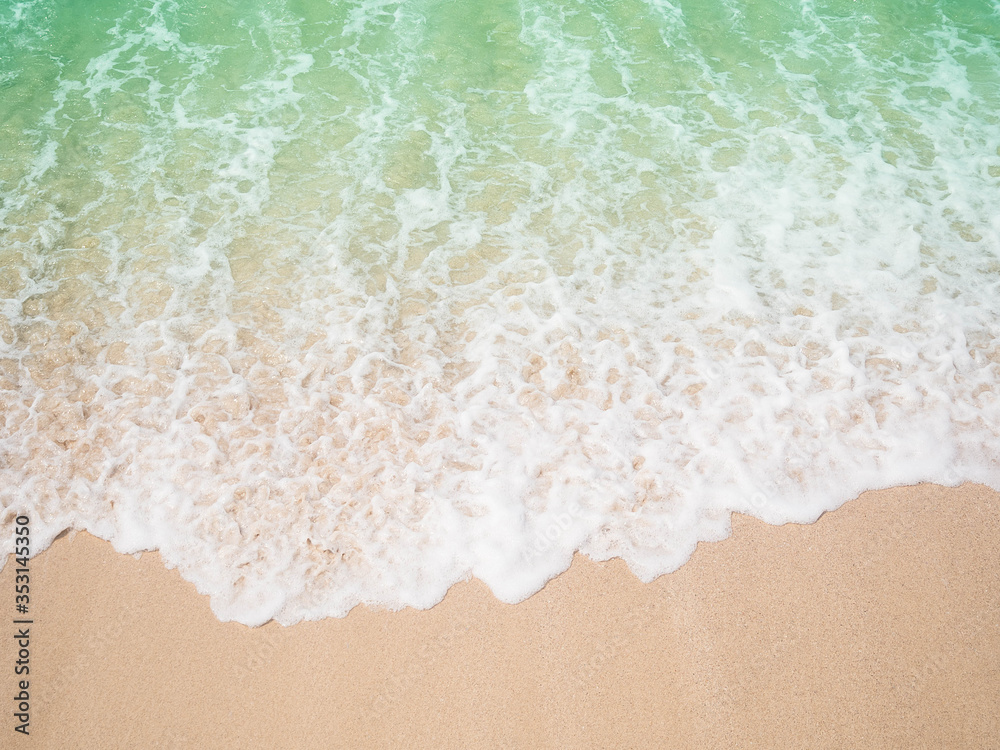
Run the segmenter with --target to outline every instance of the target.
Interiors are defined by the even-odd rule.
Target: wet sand
[[[256,628],[216,621],[205,598],[151,552],[136,559],[85,533],[63,537],[31,562],[30,737],[18,735],[10,709],[3,711],[0,746],[43,748],[327,748],[339,747],[516,748],[560,747],[803,748],[988,748],[1000,745],[1000,493],[973,484],[954,489],[925,485],[868,493],[811,525],[774,527],[736,515],[729,540],[701,545],[687,566],[650,584],[641,584],[620,561],[598,564],[582,558],[538,594],[516,606],[500,604],[478,580],[455,585],[443,602],[429,611],[380,612],[358,607],[345,619]],[[0,688],[8,699],[16,694],[14,638],[7,637],[0,648]],[[0,572],[0,608],[14,612],[14,564]]]

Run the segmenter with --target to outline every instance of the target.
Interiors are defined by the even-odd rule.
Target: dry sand
[[[345,619],[252,629],[214,619],[206,599],[151,552],[137,560],[84,533],[60,539],[31,562],[31,736],[14,733],[14,632],[0,646],[0,686],[7,704],[0,730],[2,748],[332,748],[336,747],[517,748],[562,747],[705,748],[998,748],[1000,740],[1000,494],[973,484],[954,490],[926,485],[868,493],[812,525],[774,527],[737,515],[730,540],[701,546],[686,566],[645,586],[619,561],[597,564],[582,558],[535,596],[516,606],[500,604],[478,580],[456,585],[442,603],[428,611],[381,612],[358,608]],[[14,564],[0,573],[0,610],[14,612]]]

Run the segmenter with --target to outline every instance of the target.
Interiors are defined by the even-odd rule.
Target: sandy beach
[[[268,0],[250,2],[33,0],[0,5],[0,563],[0,750],[412,748],[975,749],[1000,750],[1000,0],[652,1],[639,2]],[[30,535],[16,532],[18,513],[30,514]]]
[[[1000,493],[973,484],[954,489],[926,485],[868,493],[811,525],[774,527],[737,515],[728,541],[701,545],[687,566],[650,584],[640,583],[619,560],[598,564],[583,558],[534,596],[518,605],[500,604],[478,580],[455,585],[443,602],[428,611],[383,612],[358,607],[348,617],[283,627],[272,623],[256,629],[215,620],[207,600],[151,552],[136,559],[85,533],[65,536],[31,561],[30,737],[17,734],[10,711],[4,711],[3,747],[63,748],[578,747],[989,748],[1000,740]],[[5,696],[15,696],[13,638],[5,638],[2,652]],[[14,565],[7,564],[0,581],[13,612]]]

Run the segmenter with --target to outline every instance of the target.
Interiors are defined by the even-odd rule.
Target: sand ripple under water
[[[455,581],[475,575],[505,601],[519,601],[566,568],[577,549],[597,560],[621,556],[644,581],[682,565],[698,541],[724,538],[733,510],[774,522],[809,522],[866,489],[925,481],[1000,485],[1000,11],[994,2],[754,2],[636,0],[621,2],[259,2],[220,7],[183,1],[73,3],[30,0],[0,10],[0,522],[0,553],[11,552],[15,514],[31,514],[37,552],[65,528],[86,529],[127,552],[154,548],[210,597],[217,616],[253,624],[343,615],[356,604],[431,607]]]

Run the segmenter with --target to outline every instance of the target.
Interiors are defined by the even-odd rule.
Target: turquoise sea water
[[[5,529],[19,511],[30,513],[43,546],[65,528],[87,529],[127,551],[155,548],[211,598],[218,616],[251,623],[342,615],[357,603],[429,607],[456,581],[475,574],[508,602],[524,598],[567,567],[575,550],[600,560],[619,555],[646,581],[683,563],[699,540],[723,538],[734,509],[774,522],[810,521],[867,488],[920,481],[1000,483],[1000,3],[984,0],[490,2],[276,0],[234,3],[31,0],[0,5],[0,503]]]

